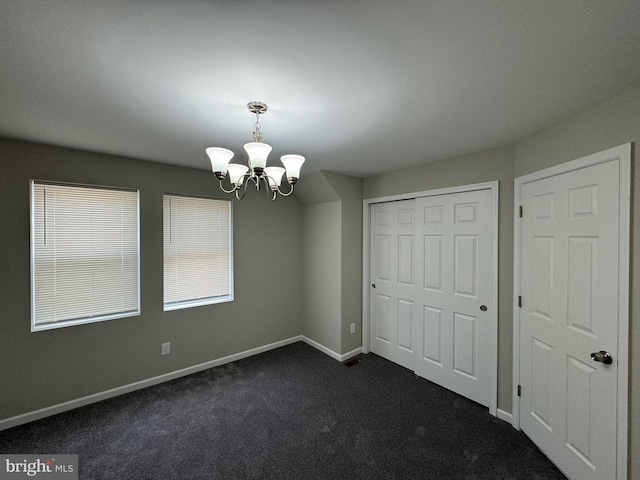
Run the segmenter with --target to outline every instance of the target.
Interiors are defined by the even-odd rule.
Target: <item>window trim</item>
[[[163,252],[162,256],[163,260],[163,311],[172,311],[203,306],[210,305],[233,302],[235,298],[234,260],[233,223],[234,213],[233,208],[234,202],[227,198],[212,197],[201,195],[174,193],[172,192],[163,192]],[[193,199],[200,199],[229,202],[229,275],[228,279],[229,293],[225,295],[166,303],[164,299],[164,275],[165,261],[164,238],[164,201],[166,196],[173,197],[181,197]]]
[[[29,187],[30,209],[29,213],[30,219],[30,305],[31,309],[30,318],[31,332],[36,332],[106,321],[137,316],[141,315],[142,310],[141,301],[141,271],[140,260],[141,256],[140,239],[140,191],[135,188],[100,185],[58,181],[29,179]],[[136,268],[136,275],[137,293],[136,298],[137,308],[132,311],[91,316],[51,322],[37,325],[35,316],[36,304],[35,287],[36,289],[35,247],[35,191],[36,185],[42,185],[109,190],[136,193],[136,247],[137,251]]]

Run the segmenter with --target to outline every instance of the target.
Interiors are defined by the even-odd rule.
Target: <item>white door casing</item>
[[[363,352],[374,351],[442,385],[488,406],[490,414],[497,415],[497,257],[498,182],[486,183],[397,196],[365,200],[364,209],[363,336]],[[447,305],[438,302],[433,299],[434,288],[424,288],[436,275],[431,269],[425,277],[423,246],[431,247],[438,243],[437,235],[445,235],[433,223],[431,232],[418,225],[425,222],[424,209],[444,202],[448,204],[447,214],[451,219],[443,243],[452,242],[445,255],[437,260],[445,262],[440,271],[449,281]],[[429,334],[427,341],[447,344],[447,354],[443,348],[442,365],[446,365],[447,374],[435,374],[419,364],[426,358],[433,360],[434,352],[423,347],[425,319],[434,322],[434,314],[440,312],[438,323],[448,318],[438,340]],[[388,290],[389,282],[379,277],[392,277],[399,273],[385,267],[382,273],[376,264],[381,251],[380,245],[392,253],[382,255],[384,261],[400,256],[399,269],[405,273],[400,286],[394,286],[395,292]],[[384,223],[395,225],[401,217],[405,230],[399,229],[395,239],[392,235],[379,240],[378,234],[387,235],[389,231],[377,225],[381,211]],[[477,231],[479,225],[490,238],[483,246],[478,242]],[[458,266],[465,264],[474,265],[468,272],[459,271],[455,277],[456,257]],[[377,332],[381,318],[384,331],[390,328],[389,333],[380,336]],[[407,252],[411,252],[413,268],[401,258],[408,258]],[[483,197],[485,208],[478,210],[478,196]],[[450,308],[457,295],[459,306]],[[458,293],[454,294],[454,282],[457,277]],[[435,215],[437,209],[432,209],[426,213]],[[400,339],[402,346],[391,346]],[[458,227],[452,222],[457,214]],[[486,312],[480,309],[481,304],[487,306]],[[399,326],[396,322],[396,318],[403,318]],[[408,338],[412,340],[410,346],[405,345]],[[442,373],[444,368],[440,367],[434,370]],[[458,346],[455,350],[454,333]],[[432,254],[427,261],[436,259]],[[411,325],[405,320],[412,317]],[[453,380],[445,380],[448,374]],[[420,202],[421,208],[414,208]],[[434,223],[433,216],[428,221]]]
[[[582,480],[626,477],[627,423],[628,287],[629,176],[630,150],[627,144],[564,165],[516,179],[516,212],[522,206],[522,218],[516,217],[515,294],[520,297],[514,310],[514,384],[521,385],[521,397],[514,396],[514,426],[520,427],[569,478]],[[609,352],[613,358],[613,364],[594,362],[590,355],[601,350]]]

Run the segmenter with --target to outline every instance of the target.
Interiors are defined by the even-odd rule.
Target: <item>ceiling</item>
[[[250,141],[255,119],[245,106],[255,99],[269,104],[269,112],[260,118],[265,142],[272,145],[271,163],[285,152],[306,155],[303,174],[323,169],[363,177],[510,144],[640,83],[640,2],[636,0],[242,0],[1,0],[0,5],[0,135],[202,169],[211,167],[203,149],[218,145],[235,151],[239,162],[245,162],[244,143]]]

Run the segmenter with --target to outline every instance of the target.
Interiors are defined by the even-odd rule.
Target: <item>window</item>
[[[31,181],[31,229],[32,331],[49,329],[136,315],[140,314],[139,285],[139,211],[137,191],[109,188],[59,184]]]
[[[233,301],[231,205],[231,201],[164,194],[164,309],[169,310],[229,301]]]

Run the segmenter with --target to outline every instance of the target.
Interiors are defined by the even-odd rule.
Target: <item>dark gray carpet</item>
[[[0,453],[79,454],[80,479],[439,479],[515,479],[540,480],[565,478],[524,435],[508,424],[489,415],[486,408],[415,376],[412,372],[372,354],[361,356],[362,361],[349,368],[301,342],[276,350],[1,432]]]

